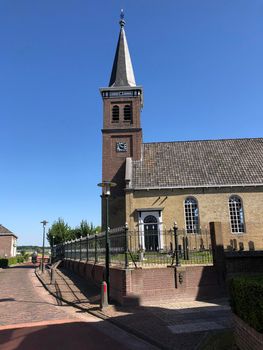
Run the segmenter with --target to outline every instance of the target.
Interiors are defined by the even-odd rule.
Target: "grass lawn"
[[[133,258],[135,262],[139,264],[140,266],[145,265],[152,264],[150,265],[159,264],[170,265],[173,259],[171,254],[159,252],[144,252],[142,262],[140,259],[139,253],[134,252],[136,253],[132,253]],[[189,252],[189,259],[184,260],[182,255],[180,258],[180,262],[182,265],[197,264],[209,264],[213,263],[212,253],[209,251],[204,251],[200,252],[196,251],[191,251],[193,252]],[[119,262],[122,263],[124,262],[125,256],[124,254],[115,254],[111,256],[111,261],[115,263]],[[131,255],[128,253],[128,259],[131,264],[132,262]]]

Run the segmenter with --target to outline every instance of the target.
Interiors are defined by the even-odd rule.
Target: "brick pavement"
[[[5,325],[50,320],[68,319],[69,317],[67,313],[63,311],[63,308],[59,307],[55,299],[50,296],[47,298],[43,299],[43,288],[35,275],[33,265],[23,265],[7,269],[3,269],[0,273],[0,316],[1,314],[0,325]]]
[[[0,271],[0,350],[26,350],[35,349],[44,350],[48,349],[53,350],[62,349],[66,350],[77,349],[101,350],[106,348],[110,350],[116,349],[133,350],[157,350],[156,348],[131,335],[111,324],[86,313],[83,313],[68,305],[60,302],[58,306],[55,298],[48,294],[35,275],[33,266],[22,265]],[[77,299],[77,303],[81,303],[86,300],[87,296],[82,295],[78,295],[76,286],[71,285],[72,292]],[[60,288],[64,285],[60,282]],[[66,288],[63,292],[68,292]]]
[[[208,302],[188,301],[184,302],[142,305],[137,307],[124,307],[113,305],[101,311],[99,310],[98,299],[98,289],[89,285],[87,281],[71,272],[62,269],[57,271],[56,278],[56,288],[50,285],[49,274],[44,275],[44,282],[47,288],[52,292],[80,308],[93,313],[110,321],[122,328],[148,341],[162,349],[187,350],[192,350],[197,349],[202,342],[210,333],[231,328],[231,316],[230,309],[226,300],[220,300],[213,302]]]

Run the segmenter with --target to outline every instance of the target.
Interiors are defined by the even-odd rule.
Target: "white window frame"
[[[183,204],[184,211],[185,227],[185,232],[191,234],[198,234],[200,229],[200,219],[199,204],[197,199],[193,196],[188,196],[184,199]],[[187,226],[186,209],[186,200],[189,200],[187,199],[191,199],[195,200],[196,204],[197,204],[198,216],[198,226],[196,230],[198,232],[194,232],[194,230],[191,232],[187,232]]]
[[[234,194],[228,197],[228,211],[230,227],[231,233],[237,235],[241,235],[245,233],[245,222],[244,207],[242,198],[239,196]],[[243,220],[243,228],[242,232],[238,227],[238,231],[233,231],[232,222],[231,216],[230,203],[231,198],[235,198],[234,197],[238,198],[240,201],[242,210]],[[235,220],[237,223],[237,215],[235,215]],[[236,207],[235,210],[237,211]]]
[[[162,215],[162,211],[157,210],[155,211],[144,211],[142,210],[138,212],[139,218],[138,217],[139,227],[139,243],[143,250],[145,250],[144,228],[144,220],[148,215],[154,216],[157,220],[158,240],[159,251],[160,250],[162,250],[164,246],[164,238],[162,232],[163,226]]]

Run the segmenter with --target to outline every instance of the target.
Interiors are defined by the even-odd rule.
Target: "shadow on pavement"
[[[82,294],[86,297],[90,304],[98,304],[100,300],[100,288],[97,286],[88,282],[88,281],[81,277],[73,273],[66,269],[60,268],[58,268],[58,274],[60,270],[63,273],[59,276],[64,279],[64,283],[70,288],[68,289],[72,289],[71,285],[72,286],[76,287],[77,289],[81,291]],[[66,278],[61,277],[66,275]],[[81,303],[81,300],[78,301]]]
[[[65,350],[80,349],[87,349],[91,350],[100,349],[130,349],[111,337],[105,333],[99,323],[94,324],[85,322],[70,322],[70,323],[47,325],[24,328],[20,328],[9,330],[0,331],[0,348],[7,350],[31,350],[35,349],[42,350],[57,350],[61,349]]]
[[[10,266],[6,268],[8,269],[33,269],[36,267],[32,264],[30,263],[25,263],[25,264]]]
[[[14,301],[17,301],[13,298],[2,298],[1,300],[0,298],[0,302]]]
[[[195,350],[204,340],[207,334],[213,334],[213,332],[224,331],[230,327],[230,313],[225,301],[219,300],[216,304],[196,302],[190,302],[174,304],[155,304],[147,306],[140,305],[140,300],[132,297],[133,306],[127,307],[112,305],[100,312],[97,299],[96,303],[92,298],[97,296],[98,288],[90,285],[88,281],[67,271],[63,271],[64,275],[58,274],[56,283],[64,297],[72,297],[71,303],[83,308],[78,315],[85,314],[88,310],[118,326],[116,334],[105,334],[108,322],[98,319],[92,322],[73,321],[69,323],[65,318],[72,318],[72,314],[56,314],[58,309],[48,307],[48,302],[34,299],[32,293],[32,301],[26,290],[23,295],[18,294],[15,298],[3,298],[2,309],[6,310],[4,302],[12,301],[9,306],[11,320],[12,318],[13,310],[19,310],[18,305],[25,303],[24,314],[32,314],[32,320],[27,317],[25,322],[41,321],[41,325],[20,328],[4,329],[0,332],[0,349],[9,350],[19,350],[48,349],[52,350],[83,349],[117,349],[146,350],[151,349],[153,344],[158,349],[181,350]],[[144,347],[138,348],[133,345],[120,343],[119,334],[123,330],[135,335],[149,343]],[[46,273],[48,284],[45,286],[50,287],[50,278]],[[13,278],[13,271],[9,276],[12,284]],[[56,324],[59,320],[64,320],[64,323]],[[17,323],[23,322],[17,317]],[[36,312],[38,317],[33,317]],[[16,305],[15,301],[21,303]],[[37,304],[41,304],[37,309]]]
[[[210,333],[221,331],[231,328],[231,316],[226,299],[219,299],[214,303],[203,298],[203,302],[194,301],[156,305],[156,303],[152,305],[146,306],[141,305],[139,298],[133,297],[130,301],[130,307],[126,306],[112,305],[104,310],[103,313],[109,321],[126,330],[154,344],[162,349],[176,349],[193,350]],[[67,282],[67,285],[76,286],[89,300],[94,293],[98,293],[99,289],[83,278],[68,270],[61,268],[60,271],[65,277],[64,283]],[[89,311],[98,311],[98,299],[93,307],[88,307]],[[75,304],[81,306],[85,309],[84,305],[76,299]],[[68,294],[63,294],[66,300]],[[130,300],[126,300],[128,305]],[[77,311],[83,313],[87,311]]]
[[[77,320],[58,324],[47,324],[30,327],[4,330],[0,331],[0,349],[9,350],[30,350],[36,349],[40,350],[44,349],[55,350],[59,349],[68,350],[74,349],[103,350],[119,349],[142,350],[154,349],[177,350],[185,350],[202,349],[201,345],[208,335],[227,330],[225,318],[229,315],[225,313],[215,315],[216,306],[197,308],[171,309],[163,307],[141,306],[129,308],[125,308],[116,306],[110,306],[108,312],[111,316],[110,321],[122,329],[116,328],[115,334],[106,330],[108,326],[108,322],[100,320],[90,323]],[[121,329],[133,334],[147,342],[142,347],[138,347],[131,343],[133,338],[129,336],[125,342],[120,334],[124,332]],[[232,346],[221,347],[220,350],[233,350]],[[215,321],[223,326],[216,329],[213,328]],[[205,326],[206,330],[200,329]],[[85,311],[76,311],[81,313]]]

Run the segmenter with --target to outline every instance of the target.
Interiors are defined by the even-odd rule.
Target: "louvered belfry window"
[[[234,233],[243,233],[244,231],[244,216],[242,203],[241,199],[237,196],[231,196],[229,199],[229,208],[231,227],[231,231]]]
[[[187,198],[186,199],[184,203],[185,212],[186,232],[189,233],[198,233],[199,231],[199,217],[198,204],[196,199],[192,197],[190,198],[191,197]]]
[[[124,108],[124,121],[128,121],[131,122],[132,120],[132,112],[131,105],[125,105]]]
[[[115,105],[112,107],[112,122],[119,122],[119,106]]]

